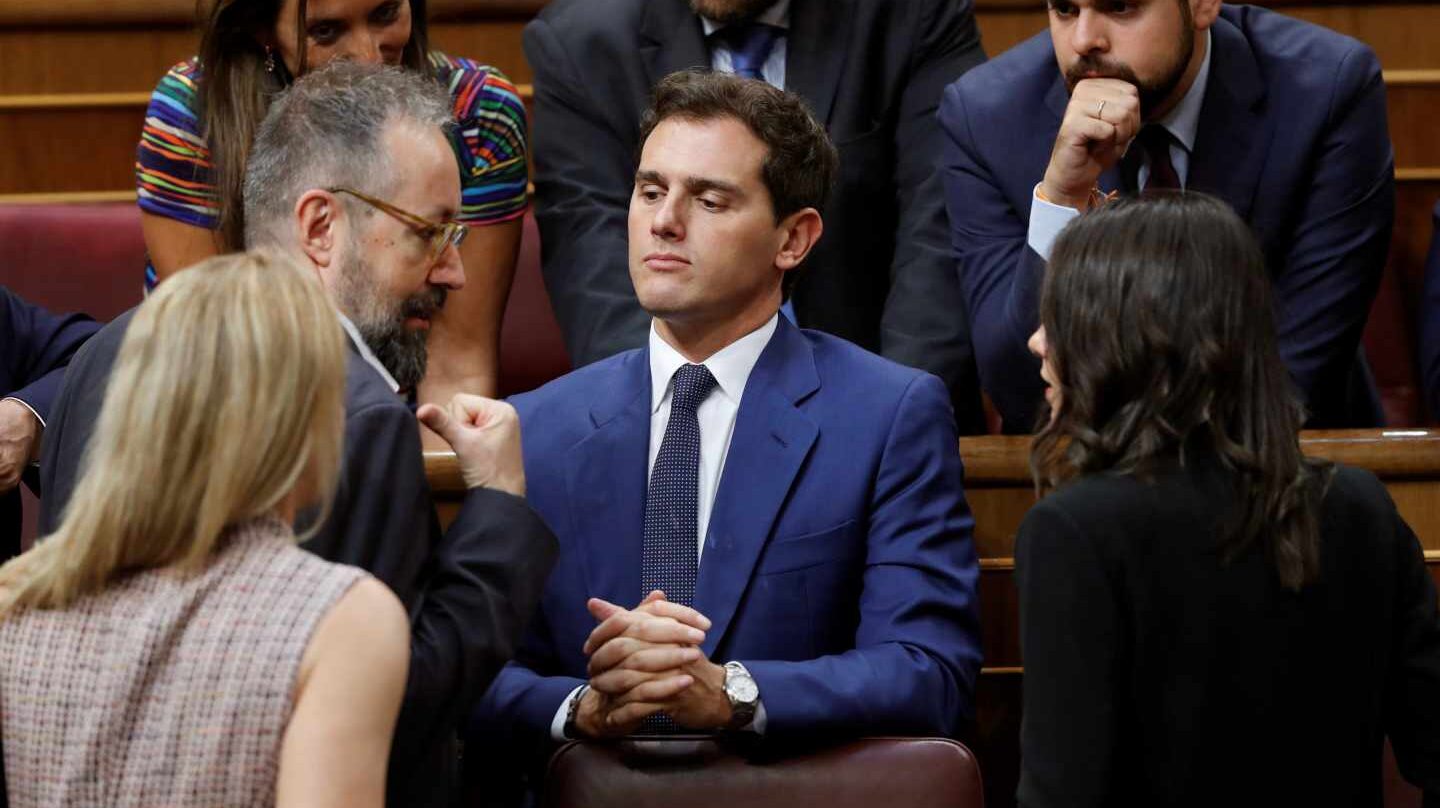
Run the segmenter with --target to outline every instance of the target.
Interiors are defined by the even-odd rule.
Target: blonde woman
[[[56,533],[0,570],[0,707],[10,806],[381,806],[386,762],[407,672],[409,636],[407,618],[393,593],[358,569],[329,563],[298,548],[291,526],[297,509],[318,505],[323,515],[337,474],[342,442],[345,359],[341,325],[318,284],[280,258],[244,253],[207,260],[163,285],[138,310],[125,335],[83,476]]]

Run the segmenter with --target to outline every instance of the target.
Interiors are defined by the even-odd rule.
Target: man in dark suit
[[[450,104],[436,84],[405,73],[342,63],[305,76],[273,104],[250,155],[246,181],[246,246],[279,251],[313,268],[333,300],[350,339],[347,386],[345,450],[338,490],[329,517],[305,546],[323,557],[367,569],[395,591],[412,615],[412,650],[406,692],[392,750],[388,787],[390,805],[450,805],[453,800],[456,726],[512,652],[538,600],[557,548],[554,536],[525,502],[517,419],[508,404],[459,395],[446,410],[427,404],[418,416],[453,445],[469,490],[453,525],[442,532],[425,477],[416,417],[399,393],[402,379],[412,384],[423,371],[425,328],[447,292],[465,282],[452,221],[460,202],[457,168],[444,134]],[[42,465],[47,484],[46,519],[52,524],[71,492],[129,316],[112,322],[76,359],[55,411]]]
[[[0,285],[0,361],[0,441],[0,563],[19,554],[21,533],[21,501],[18,487],[23,479],[34,488],[39,486],[31,465],[38,457],[47,417],[61,384],[65,368],[74,353],[100,327],[92,319],[76,314],[59,316],[27,302]]]
[[[1420,315],[1422,388],[1425,392],[1425,403],[1432,419],[1440,419],[1440,203],[1437,203],[1433,216],[1434,232],[1424,277],[1424,292],[1422,299]]]
[[[962,432],[983,431],[983,417],[968,330],[948,255],[942,191],[933,166],[941,142],[933,114],[944,85],[985,59],[967,0],[555,0],[524,31],[525,52],[535,72],[534,134],[535,180],[545,279],[574,364],[580,366],[644,344],[650,321],[631,289],[625,262],[627,194],[638,145],[638,121],[656,81],[679,69],[703,66],[763,80],[803,96],[839,148],[841,166],[832,197],[823,210],[828,227],[793,295],[793,312],[800,326],[827,331],[899,362],[938,374],[951,390]]]
[[[1064,223],[1115,191],[1174,186],[1204,191],[1227,201],[1261,239],[1275,287],[1281,351],[1317,428],[1379,424],[1378,400],[1358,352],[1360,335],[1386,259],[1394,212],[1393,153],[1388,136],[1383,79],[1375,55],[1361,42],[1249,5],[1221,8],[1220,0],[1169,0],[1116,4],[1085,0],[1050,0],[1050,29],[948,86],[939,112],[946,143],[942,165],[951,224],[983,385],[1012,433],[1033,428],[1042,391],[1035,361],[1025,346],[1036,326],[1039,283],[1051,241]]]
[[[480,763],[515,772],[506,753],[541,762],[555,740],[624,735],[659,723],[694,731],[744,731],[771,741],[880,734],[953,735],[971,712],[980,656],[975,592],[977,569],[955,435],[944,387],[929,374],[902,367],[825,333],[798,329],[779,314],[786,280],[811,250],[824,228],[818,208],[834,169],[834,150],[798,98],[758,81],[690,71],[663,79],[645,122],[628,217],[630,274],[640,302],[654,316],[647,346],[594,363],[514,401],[522,421],[529,500],[561,536],[561,555],[527,639],[482,701],[467,744]],[[482,773],[490,797],[504,772]]]

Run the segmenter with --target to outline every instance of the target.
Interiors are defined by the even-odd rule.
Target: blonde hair
[[[141,305],[126,331],[86,458],[85,470],[56,533],[0,569],[0,618],[24,608],[63,608],[134,571],[173,565],[187,572],[206,566],[227,526],[273,512],[292,492],[320,500],[316,527],[327,515],[338,472],[343,439],[344,339],[337,315],[316,280],[287,259],[263,252],[214,257],[168,279]]]

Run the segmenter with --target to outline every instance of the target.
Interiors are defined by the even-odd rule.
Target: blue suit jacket
[[[962,469],[946,391],[936,377],[888,362],[836,337],[797,329],[782,318],[745,388],[705,541],[694,605],[714,622],[703,648],[712,661],[741,660],[756,678],[767,714],[767,739],[814,734],[952,734],[969,714],[980,657],[973,522],[962,492]],[[526,643],[485,696],[472,729],[494,743],[544,750],[556,709],[585,676],[584,640],[596,624],[584,606],[589,595],[632,606],[642,597],[640,571],[651,397],[648,348],[601,360],[514,401],[522,419],[528,498],[561,539],[561,554]]]
[[[1421,338],[1420,342],[1421,352],[1422,385],[1425,392],[1425,401],[1432,419],[1440,419],[1440,202],[1434,210],[1434,233],[1424,276],[1424,291],[1420,316]]]
[[[1226,200],[1259,237],[1274,282],[1281,352],[1312,414],[1310,426],[1361,426],[1379,423],[1378,403],[1356,364],[1360,336],[1386,260],[1394,213],[1393,154],[1388,134],[1384,85],[1376,55],[1362,43],[1320,27],[1250,6],[1225,6],[1212,28],[1213,58],[1186,186]],[[1005,419],[1007,432],[1033,428],[1044,388],[1025,342],[1036,327],[1044,261],[1025,243],[1033,190],[1044,174],[1069,95],[1057,66],[1049,33],[1043,32],[957,80],[946,89],[939,114],[946,135],[942,163],[947,202],[983,387]],[[1101,177],[1102,190],[1117,190],[1121,183],[1118,168]]]
[[[57,315],[27,302],[0,285],[0,397],[13,397],[21,400],[43,419],[47,418],[52,403],[59,391],[65,367],[74,353],[100,326],[82,314]],[[19,490],[0,493],[0,563],[17,554],[20,546],[21,510]],[[27,483],[38,490],[36,475],[27,475]]]

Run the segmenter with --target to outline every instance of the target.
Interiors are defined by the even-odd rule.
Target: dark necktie
[[[698,473],[700,457],[700,435],[696,410],[718,383],[705,365],[685,364],[674,374],[670,413],[665,433],[652,470],[647,491],[642,544],[642,598],[658,588],[671,602],[692,605],[698,573]],[[654,714],[643,721],[640,733],[645,734],[675,733],[678,729],[668,715]]]
[[[1124,174],[1127,188],[1132,191],[1140,191],[1138,179],[1143,157],[1150,167],[1144,190],[1181,190],[1183,186],[1171,158],[1171,146],[1174,142],[1173,137],[1165,127],[1157,124],[1150,124],[1143,127],[1123,161]]]
[[[742,77],[764,81],[763,68],[776,40],[784,33],[783,29],[767,24],[751,22],[731,25],[714,32],[713,37],[728,47],[731,53],[731,63],[734,74]]]
[[[642,598],[657,589],[663,590],[670,601],[687,605],[692,604],[698,569],[698,473],[700,457],[700,435],[696,410],[716,385],[716,380],[704,365],[685,364],[674,374],[670,414],[663,439],[652,470],[647,491],[644,525],[642,559]]]

